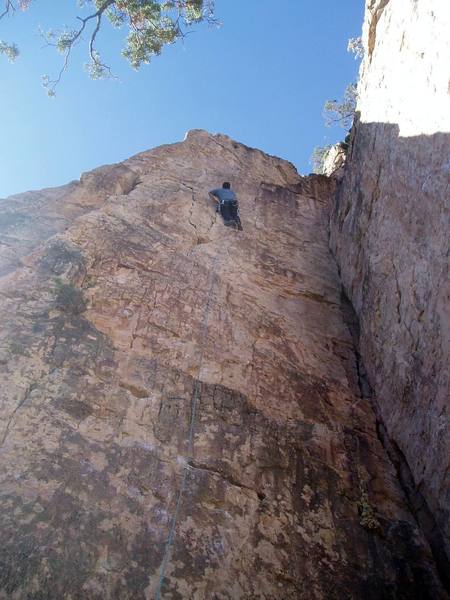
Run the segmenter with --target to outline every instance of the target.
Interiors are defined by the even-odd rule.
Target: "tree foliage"
[[[354,119],[357,101],[357,88],[356,84],[350,83],[345,90],[343,99],[340,103],[336,100],[327,100],[324,106],[324,116],[326,125],[330,126],[337,123],[347,130],[351,127]]]
[[[19,50],[17,45],[8,43],[2,40],[0,40],[0,54],[3,54],[10,62],[14,62],[17,58],[19,55]]]
[[[9,15],[13,14],[18,9],[22,10],[26,10],[29,6],[31,0],[18,0],[16,5],[13,0],[4,0],[3,11],[0,7],[0,20]],[[14,62],[18,58],[19,54],[19,50],[18,46],[14,43],[7,42],[3,40],[0,40],[0,54],[3,54],[10,62]]]
[[[343,100],[340,102],[336,100],[328,100],[325,102],[323,115],[327,126],[338,124],[347,129],[351,129],[355,117],[357,101],[358,97],[356,84],[352,83],[347,86],[345,91]],[[310,162],[312,163],[314,173],[320,174],[324,174],[324,166],[331,149],[333,145],[328,145],[323,147],[317,146],[313,151]],[[354,54],[356,59],[361,59],[364,55],[364,48],[361,36],[348,39],[347,51]],[[338,144],[345,153],[347,153],[350,141],[350,131],[343,141]]]
[[[159,55],[165,46],[185,37],[193,25],[203,22],[213,24],[217,22],[214,16],[214,0],[78,0],[78,5],[87,12],[83,15],[76,17],[76,26],[41,32],[47,44],[54,47],[63,57],[63,65],[54,79],[47,75],[42,80],[49,95],[54,95],[56,88],[69,64],[73,48],[86,36],[89,61],[85,66],[90,76],[95,79],[114,77],[110,67],[103,59],[97,47],[97,36],[106,20],[115,28],[126,28],[127,35],[122,54],[134,69],[138,69],[144,64],[148,64],[153,57]],[[17,9],[26,10],[34,0],[3,0],[4,10],[0,14],[0,19],[15,13]],[[0,53],[14,61],[19,55],[19,50],[15,44],[0,41]]]
[[[348,41],[347,51],[354,55],[355,60],[364,58],[364,48],[361,35],[360,37],[350,38]]]

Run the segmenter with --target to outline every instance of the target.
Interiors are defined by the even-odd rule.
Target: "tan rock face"
[[[450,434],[448,412],[449,351],[448,256],[450,167],[450,97],[449,93],[450,23],[450,4],[441,0],[393,2],[371,0],[367,5],[364,38],[367,51],[362,67],[359,89],[359,119],[354,131],[344,178],[331,219],[331,246],[337,257],[344,286],[358,314],[361,324],[360,351],[389,436],[411,469],[414,491],[424,496],[437,523],[434,533],[438,553],[449,553],[450,524]]]
[[[290,164],[222,137],[194,130],[184,142],[143,153],[121,164],[99,169],[64,188],[34,192],[2,202],[0,222],[4,228],[0,299],[3,321],[1,330],[0,529],[0,599],[166,599],[407,598],[444,598],[428,545],[408,508],[394,469],[378,439],[372,409],[358,389],[354,352],[334,261],[328,249],[327,209],[336,184],[324,177],[300,178]],[[226,180],[231,180],[241,202],[242,233],[224,227],[206,193]]]

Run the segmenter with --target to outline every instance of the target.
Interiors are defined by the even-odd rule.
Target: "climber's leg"
[[[232,227],[238,230],[242,230],[242,226],[240,220],[237,202],[223,202],[220,207],[222,217],[224,221],[224,225],[228,227]]]
[[[230,204],[227,202],[222,202],[220,206],[221,214],[225,224],[227,224],[230,220],[231,216],[230,211]]]

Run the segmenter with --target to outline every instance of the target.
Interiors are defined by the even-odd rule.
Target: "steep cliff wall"
[[[450,495],[449,366],[449,296],[448,263],[450,166],[450,3],[439,0],[418,1],[369,0],[367,4],[363,38],[366,49],[359,87],[358,118],[354,131],[344,178],[331,219],[331,246],[337,258],[344,287],[356,310],[361,323],[360,350],[370,382],[374,389],[380,417],[385,425],[397,466],[410,490],[410,499],[423,522],[437,554],[441,554],[443,568],[450,572],[444,554],[449,552]]]
[[[373,410],[359,387],[347,305],[342,303],[338,271],[328,248],[327,211],[335,183],[324,177],[300,178],[290,164],[216,135],[194,130],[184,142],[146,152],[120,164],[102,168],[63,188],[25,194],[1,202],[2,249],[0,287],[1,327],[0,532],[0,599],[57,599],[260,599],[443,598],[429,546],[409,509],[393,468],[378,438]],[[207,190],[231,179],[241,201],[243,232],[226,229],[208,201]]]

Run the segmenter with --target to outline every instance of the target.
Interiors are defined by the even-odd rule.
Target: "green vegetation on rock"
[[[84,311],[86,307],[82,292],[70,283],[67,284],[62,282],[60,278],[55,278],[56,290],[56,304],[57,308],[63,311],[74,314],[78,314]]]
[[[324,165],[329,152],[333,145],[326,145],[328,146],[314,148],[313,153],[311,157],[311,161],[313,168],[313,172],[317,174],[324,174]]]

